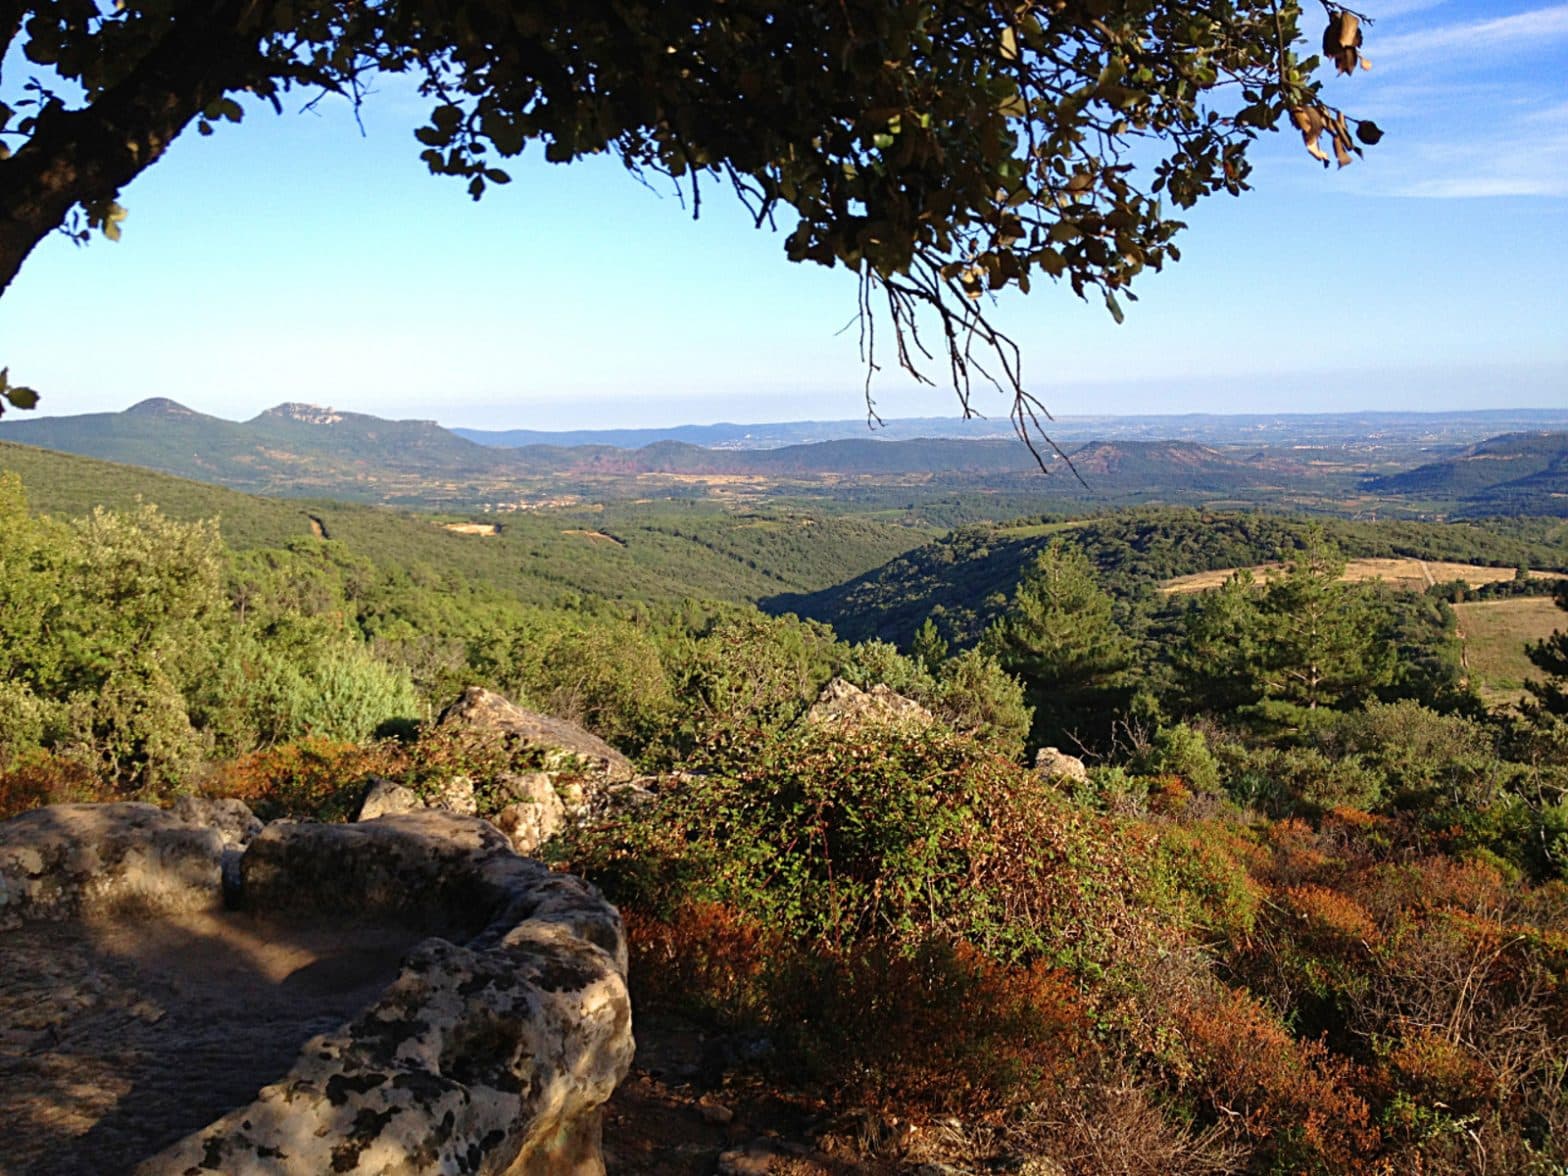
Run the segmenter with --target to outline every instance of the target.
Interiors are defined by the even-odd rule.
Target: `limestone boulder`
[[[1034,767],[1037,772],[1049,779],[1061,778],[1074,782],[1086,782],[1088,778],[1087,770],[1082,760],[1077,757],[1066,754],[1054,747],[1043,747],[1037,752]]]
[[[145,804],[54,806],[0,823],[0,928],[111,909],[118,919],[169,909],[212,908],[202,918],[337,920],[399,923],[427,936],[403,957],[397,979],[349,1021],[310,1039],[282,1078],[261,1089],[255,1098],[137,1165],[138,1176],[215,1172],[291,1176],[309,1173],[603,1176],[600,1136],[603,1105],[630,1065],[634,1049],[625,976],[627,947],[619,914],[591,885],[513,853],[505,835],[485,821],[429,808],[340,825],[279,821],[256,831],[233,806],[185,806],[186,816],[212,815],[224,829],[249,840],[243,851],[225,847],[225,833]],[[237,858],[237,876],[227,896],[241,914],[222,913],[224,857]]]
[[[863,690],[841,678],[833,678],[807,713],[805,721],[812,725],[851,728],[874,725],[908,725],[921,728],[931,726],[937,720],[927,708],[879,683],[868,690]]]
[[[600,1109],[630,1065],[634,1048],[625,979],[626,947],[619,915],[591,885],[514,854],[503,835],[486,821],[424,809],[348,825],[275,822],[251,843],[242,863],[242,903],[257,912],[339,909],[417,920],[435,909],[470,914],[474,925],[463,941],[428,937],[405,958],[398,980],[352,1022],[308,1042],[288,1075],[239,1108],[140,1165],[138,1176],[162,1176],[204,1170],[277,1176],[322,1172],[599,1176],[604,1170],[600,1150]]]
[[[479,737],[510,739],[523,747],[535,749],[543,753],[544,767],[547,771],[583,770],[612,782],[628,781],[634,777],[636,771],[628,758],[603,740],[573,723],[518,706],[501,696],[479,687],[470,687],[440,714],[438,721],[441,726],[472,732]]]
[[[217,829],[193,825],[150,804],[60,804],[34,810],[0,824],[0,931],[36,919],[61,919],[128,906],[156,909],[200,909],[221,905],[224,839]]]
[[[421,810],[424,806],[419,796],[406,786],[378,777],[372,777],[368,783],[355,818],[358,821],[368,821],[384,816]]]
[[[446,780],[431,801],[430,806],[459,815],[472,816],[477,815],[478,809],[474,781],[466,775],[457,775]]]
[[[566,817],[566,809],[549,775],[542,772],[512,774],[498,778],[495,791],[503,803],[492,821],[509,839],[515,852],[527,856],[536,853],[539,847],[563,827]]]
[[[263,823],[244,802],[235,798],[216,798],[193,796],[184,796],[173,802],[168,811],[180,820],[193,825],[209,827],[218,832],[226,849],[242,849],[263,829]]]

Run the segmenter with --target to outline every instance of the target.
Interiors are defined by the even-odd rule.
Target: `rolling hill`
[[[1432,453],[1432,445],[1411,446],[1417,424],[1382,422],[1404,440],[1387,444],[1376,430],[1358,443],[1328,444],[1334,429],[1375,423],[1348,414],[1337,427],[1315,417],[1302,435],[1318,441],[1291,443],[1278,419],[1238,418],[1221,428],[1159,417],[1193,435],[1222,431],[1249,444],[1140,436],[1134,422],[1115,426],[1116,437],[1070,442],[1060,433],[1065,455],[1047,454],[1047,478],[1028,449],[1011,437],[890,437],[890,432],[760,448],[714,448],[666,437],[633,449],[609,444],[482,445],[430,421],[394,421],[295,403],[281,404],[242,423],[202,414],[166,399],[151,399],[120,413],[29,419],[14,413],[0,419],[0,440],[139,466],[255,494],[382,504],[414,509],[523,511],[571,502],[713,497],[752,502],[783,495],[846,503],[872,489],[896,489],[908,508],[948,495],[993,495],[1072,507],[1184,503],[1220,508],[1264,504],[1290,510],[1473,515],[1568,514],[1568,432],[1512,432],[1457,450],[1398,473],[1393,453]],[[642,430],[566,436],[639,439]],[[1476,421],[1466,418],[1425,432],[1473,428]]]
[[[1366,488],[1380,494],[1395,494],[1418,498],[1457,501],[1457,514],[1477,515],[1519,513],[1568,515],[1568,432],[1541,431],[1504,434],[1473,445],[1457,455],[1422,465],[1404,472],[1371,479]]]
[[[1314,525],[1348,557],[1366,559],[1405,558],[1497,567],[1500,579],[1511,578],[1518,564],[1551,571],[1568,571],[1568,554],[1559,525],[1538,519],[1516,535],[1501,534],[1494,526],[1462,523],[1364,522],[1284,516],[1258,512],[1213,512],[1157,506],[1080,520],[970,525],[901,554],[883,566],[817,592],[773,595],[761,607],[828,622],[847,640],[878,638],[906,647],[927,616],[935,620],[945,636],[962,645],[976,640],[1005,604],[1038,552],[1057,539],[1082,549],[1100,571],[1102,584],[1127,608],[1158,605],[1158,585],[1178,577],[1288,560]]]
[[[375,564],[437,579],[451,571],[530,603],[547,603],[575,594],[630,601],[673,601],[689,598],[738,602],[784,592],[810,592],[880,565],[932,536],[931,529],[856,515],[815,513],[791,507],[746,512],[695,501],[611,504],[603,507],[519,513],[469,534],[448,529],[446,523],[475,521],[472,516],[428,516],[362,504],[320,500],[275,500],[130,466],[0,442],[0,471],[19,474],[32,509],[65,517],[82,515],[99,505],[123,510],[143,500],[184,521],[217,517],[226,543],[239,550],[330,540],[351,554]]]

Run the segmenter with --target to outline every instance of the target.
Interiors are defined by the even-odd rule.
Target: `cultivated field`
[[[1396,588],[1420,591],[1434,584],[1463,580],[1472,587],[1513,579],[1516,569],[1440,561],[1425,561],[1408,558],[1365,558],[1348,561],[1342,579],[1352,581],[1381,580]],[[1172,594],[1199,592],[1219,587],[1239,569],[1229,568],[1174,578],[1161,584],[1162,591]],[[1259,582],[1283,572],[1283,564],[1260,564],[1249,569]],[[1534,578],[1564,578],[1560,572],[1530,572]]]
[[[1510,599],[1462,603],[1454,606],[1464,644],[1466,669],[1485,700],[1492,704],[1517,701],[1523,694],[1525,678],[1541,676],[1525,655],[1526,644],[1548,637],[1555,630],[1568,628],[1568,614],[1556,607],[1551,598],[1526,597]]]

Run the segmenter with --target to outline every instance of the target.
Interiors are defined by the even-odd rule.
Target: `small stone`
[[[776,1153],[764,1146],[754,1144],[744,1149],[736,1149],[722,1153],[719,1158],[716,1171],[721,1176],[765,1176],[772,1168]]]
[[[498,782],[498,793],[513,800],[496,814],[492,821],[511,841],[514,851],[525,856],[537,852],[538,848],[561,828],[565,819],[565,808],[548,775],[541,772],[504,776]]]
[[[405,786],[377,777],[370,780],[355,820],[367,821],[388,815],[406,813],[420,810],[423,806],[416,794]]]
[[[432,803],[433,807],[465,816],[474,816],[478,811],[473,780],[465,775],[458,775],[445,782]]]
[[[1064,753],[1053,747],[1042,747],[1037,753],[1035,761],[1035,771],[1048,778],[1063,778],[1075,782],[1086,782],[1088,778],[1087,769],[1081,759]]]
[[[705,1122],[715,1125],[727,1125],[734,1119],[734,1110],[720,1103],[709,1101],[700,1101],[697,1108]]]

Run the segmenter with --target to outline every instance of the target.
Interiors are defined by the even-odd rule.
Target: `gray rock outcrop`
[[[327,905],[414,918],[429,910],[481,912],[485,921],[465,944],[429,938],[408,956],[398,979],[377,1002],[339,1031],[310,1041],[290,1074],[242,1107],[140,1166],[138,1176],[152,1176],[208,1169],[279,1176],[306,1172],[534,1174],[600,1172],[598,1111],[630,1066],[633,1050],[625,981],[625,944],[618,914],[587,884],[512,853],[503,835],[486,822],[427,809],[349,825],[272,824],[253,842],[242,864],[244,904],[257,910],[315,910]]]
[[[73,918],[88,912],[138,906],[156,909],[195,909],[221,906],[224,837],[217,829],[192,824],[148,804],[67,804],[36,809],[0,823],[0,930],[9,930],[31,920]]]
[[[566,817],[566,809],[549,775],[543,772],[511,774],[500,778],[496,786],[497,794],[504,803],[493,819],[493,823],[508,836],[515,851],[525,855],[531,854],[563,827]]]
[[[427,808],[342,826],[280,821],[256,830],[247,809],[184,804],[182,813],[214,819],[222,827],[194,824],[149,805],[72,805],[41,809],[0,824],[0,929],[107,913],[120,920],[201,906],[220,918],[387,920],[414,928],[442,927],[403,956],[397,978],[345,1025],[310,1038],[284,1077],[262,1088],[255,1098],[139,1164],[138,1176],[186,1174],[449,1173],[585,1176],[604,1172],[599,1143],[601,1107],[630,1066],[633,1051],[623,929],[618,913],[589,884],[514,854],[502,832],[482,820]],[[245,837],[229,899],[247,914],[223,916],[225,836]]]
[[[806,715],[805,720],[808,724],[851,728],[869,725],[909,725],[926,728],[936,721],[931,712],[920,704],[893,691],[883,683],[877,683],[868,692],[841,678],[835,678],[828,683]]]
[[[1053,747],[1043,747],[1037,752],[1034,766],[1036,771],[1047,778],[1062,778],[1076,782],[1086,782],[1088,778],[1087,769],[1081,759],[1064,753]]]
[[[523,746],[537,749],[543,753],[545,769],[553,771],[579,766],[612,782],[628,781],[635,776],[635,769],[626,757],[603,740],[573,723],[520,707],[499,695],[479,687],[470,687],[440,714],[438,722],[443,726],[469,730],[479,736],[509,737]]]
[[[417,794],[405,786],[379,777],[372,777],[368,783],[355,819],[359,821],[373,820],[379,817],[415,811],[423,808],[424,804]]]

